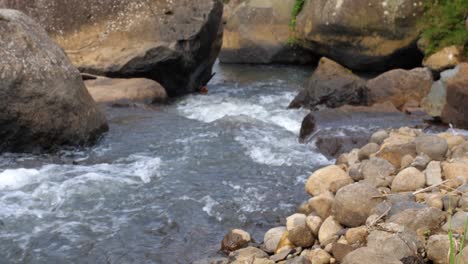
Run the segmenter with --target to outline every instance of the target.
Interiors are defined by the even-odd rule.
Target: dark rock
[[[333,61],[326,58],[322,58],[319,63],[318,67],[311,76],[305,88],[291,103],[289,108],[296,108],[303,107],[313,110],[319,105],[323,105],[334,108],[348,104],[355,105],[359,105],[366,101],[366,93],[365,82],[359,77],[355,75],[349,70],[345,68]]]
[[[180,0],[176,1],[160,0],[150,0],[142,2],[136,2],[132,0],[85,0],[81,1],[69,0],[44,1],[40,0],[1,0],[0,7],[20,9],[37,20],[67,53],[74,65],[84,72],[111,77],[138,78],[142,77],[155,80],[165,88],[170,96],[180,95],[197,90],[208,82],[212,75],[212,67],[219,53],[222,42],[222,22],[223,4],[221,0]]]
[[[0,151],[23,151],[50,150],[61,145],[85,145],[95,142],[108,128],[105,116],[98,108],[87,90],[77,69],[73,67],[69,60],[62,50],[48,37],[46,32],[35,22],[24,14],[17,11],[0,9]]]
[[[459,69],[455,76],[449,79],[446,84],[447,97],[447,102],[443,110],[442,115],[442,119],[445,123],[453,125],[460,128],[468,128],[468,104],[466,103],[468,100],[468,63],[462,63],[458,66]]]

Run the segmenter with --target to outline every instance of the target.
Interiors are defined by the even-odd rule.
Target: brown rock
[[[461,61],[461,57],[460,50],[457,46],[450,46],[444,48],[433,54],[427,58],[423,62],[423,66],[427,67],[435,72],[439,72],[443,71],[447,69],[453,68],[458,65]]]
[[[342,188],[337,192],[333,209],[333,215],[338,222],[343,225],[349,227],[356,227],[365,224],[366,220],[370,215],[373,208],[383,200],[375,197],[380,197],[380,192],[374,187],[365,183],[353,183],[355,184],[348,185]]]
[[[361,226],[359,227],[351,228],[347,230],[346,235],[345,234],[346,239],[350,245],[366,245],[367,242],[368,230],[366,226]]]
[[[429,94],[433,82],[432,75],[429,70],[422,68],[417,68],[409,71],[398,69],[387,72],[367,82],[367,86],[369,90],[368,99],[368,104],[381,103],[387,101],[391,101],[397,108],[402,109],[406,102],[413,100],[419,102]]]
[[[331,216],[325,220],[321,226],[321,227],[319,231],[319,239],[321,246],[325,246],[338,240],[339,236],[339,234],[343,229],[343,227],[335,220],[333,216]]]
[[[19,11],[0,9],[0,128],[0,151],[27,152],[46,150],[54,150],[57,146],[68,145],[75,146],[93,144],[108,128],[106,118],[91,97],[85,87],[78,71],[71,63],[61,48],[56,45],[36,22]]]
[[[388,181],[388,177],[396,172],[395,166],[388,161],[384,159],[380,158],[374,158],[374,157],[369,160],[363,161],[360,166],[359,170],[364,179],[365,182],[375,187],[384,187],[388,186],[392,183]]]
[[[363,161],[361,160],[369,159],[371,155],[372,155],[379,151],[380,147],[378,144],[374,143],[369,143],[360,149],[358,154],[359,160]]]
[[[429,186],[430,186],[441,183],[443,181],[442,179],[442,175],[441,162],[435,161],[431,161],[433,162],[430,162],[425,171],[426,181],[426,185]]]
[[[300,214],[295,214],[287,218],[286,228],[287,227],[289,241],[291,241],[295,246],[306,248],[311,247],[314,243],[315,239],[311,231],[307,225],[306,220],[306,215]]]
[[[465,103],[468,101],[468,63],[462,63],[458,66],[459,69],[456,75],[448,80],[446,88],[447,94],[447,102],[442,113],[442,120],[448,124],[452,124],[457,127],[462,128],[468,128],[468,104]]]
[[[433,160],[439,161],[444,160],[446,155],[449,148],[447,141],[443,138],[437,136],[431,135],[424,135],[418,137],[415,139],[416,149],[419,155],[424,154],[428,156]]]
[[[333,165],[320,169],[314,172],[309,178],[306,184],[305,190],[312,196],[316,196],[328,191],[335,193],[340,188],[349,184],[353,182],[353,181],[347,174],[343,169],[336,165]]]
[[[353,251],[347,255],[344,259],[342,263],[345,264],[377,264],[375,263],[384,264],[404,264],[392,255],[387,255],[382,253],[380,249],[371,248],[367,247],[363,247]]]
[[[275,254],[277,254],[282,251],[285,250],[290,250],[295,248],[296,247],[289,239],[289,234],[286,230],[286,232],[284,232],[281,238],[275,251]]]
[[[423,233],[426,231],[435,231],[439,229],[445,220],[445,215],[440,209],[430,208],[416,209],[408,209],[394,215],[387,220],[388,223],[395,223],[409,228],[418,233]]]
[[[247,0],[242,3],[229,4],[232,8],[229,17],[227,18],[224,32],[223,47],[220,56],[220,61],[224,63],[257,63],[261,64],[272,63],[307,63],[318,59],[310,52],[298,46],[290,44],[291,34],[289,23],[290,23],[292,10],[294,6],[294,0],[263,0],[257,1]]]
[[[404,231],[396,233],[377,230],[371,232],[368,237],[367,247],[373,248],[381,253],[385,255],[389,255],[401,260],[402,259],[413,256],[422,250],[423,246],[421,242],[418,238],[415,232],[411,230],[403,230]]]
[[[461,177],[466,180],[464,181],[468,180],[468,160],[456,160],[458,161],[448,162],[443,162],[442,165],[442,169],[444,178],[448,180],[449,179],[454,180],[458,178],[459,177]]]
[[[271,229],[265,233],[264,240],[265,251],[268,253],[274,253],[277,248],[280,241],[283,236],[283,234],[288,230],[284,227],[277,227]]]
[[[231,252],[247,246],[251,241],[251,237],[249,233],[245,231],[238,229],[232,229],[223,239],[221,245],[221,249],[226,252]]]
[[[421,172],[415,168],[409,167],[400,172],[393,180],[391,188],[393,192],[404,192],[415,191],[425,186],[426,180],[425,175]]]
[[[161,84],[171,96],[192,92],[206,84],[211,77],[213,65],[218,55],[222,42],[222,22],[223,4],[221,0],[180,0],[176,1],[152,0],[136,2],[132,0],[84,0],[80,1],[68,0],[45,1],[39,0],[2,0],[0,4],[0,8],[12,8],[24,11],[44,26],[49,34],[66,52],[75,66],[86,72],[113,77],[143,77],[154,80]]]
[[[312,234],[316,237],[318,237],[318,234],[323,221],[319,216],[315,216],[311,215],[307,217],[306,220],[307,225],[312,232]]]
[[[325,192],[315,197],[314,197],[309,200],[309,204],[313,210],[321,218],[324,219],[328,218],[331,214],[332,207],[335,201],[334,196],[331,192]]]
[[[289,108],[297,108],[304,107],[310,109],[314,109],[319,105],[323,104],[329,107],[336,108],[348,104],[354,105],[363,103],[365,100],[365,83],[361,78],[353,74],[352,72],[331,60],[326,58],[322,58],[317,68],[311,76],[304,90],[300,92],[298,96],[291,102]]]
[[[434,235],[430,237],[429,237],[426,248],[427,256],[429,260],[433,261],[434,264],[449,264],[449,257],[450,241],[448,235],[443,234],[445,235]]]
[[[97,78],[97,79],[85,81],[86,88],[97,103],[116,103],[120,101],[127,101],[135,103],[144,103],[148,104],[164,102],[167,98],[167,94],[164,88],[156,82],[152,80],[142,78],[128,79],[113,79],[102,77]]]
[[[346,256],[348,254],[354,250],[356,249],[350,245],[338,243],[333,243],[332,245],[332,249],[331,251],[334,258],[340,263],[341,263]]]
[[[402,158],[406,155],[410,155],[416,157],[416,146],[414,142],[414,137],[408,135],[394,134],[393,136],[385,140],[384,144],[382,145],[380,150],[376,156],[385,159],[391,163],[397,168],[401,168],[401,162]]]

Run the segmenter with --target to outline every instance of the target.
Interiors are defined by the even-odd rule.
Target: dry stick
[[[425,192],[433,189],[434,188],[444,184],[452,180],[449,180],[451,179],[447,180],[446,180],[440,183],[434,184],[428,187],[412,193],[414,194],[412,195],[417,195],[417,194]]]
[[[369,226],[370,227],[374,226],[375,224],[389,213],[392,208],[391,204],[388,209],[386,211],[373,221],[371,223]]]

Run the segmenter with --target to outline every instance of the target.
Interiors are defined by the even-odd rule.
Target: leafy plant
[[[305,0],[295,0],[294,7],[293,5],[292,15],[290,23],[290,26],[293,31],[295,31],[296,26],[297,22],[297,17],[300,13],[302,10],[305,3]]]
[[[425,13],[420,22],[422,29],[422,35],[423,39],[426,43],[425,54],[430,55],[442,48],[453,45],[462,47],[466,56],[468,45],[468,31],[465,27],[465,22],[468,17],[468,0],[426,0]]]

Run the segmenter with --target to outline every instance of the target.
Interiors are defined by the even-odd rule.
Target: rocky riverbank
[[[314,172],[307,181],[305,191],[313,197],[301,205],[297,213],[286,218],[285,225],[271,229],[265,235],[262,243],[254,244],[250,235],[246,231],[233,230],[226,235],[221,244],[222,250],[228,254],[227,258],[203,260],[195,263],[285,263],[290,264],[309,263],[316,264],[339,263],[347,264],[402,263],[449,263],[450,256],[457,258],[458,263],[468,263],[468,247],[462,248],[468,215],[468,141],[466,136],[453,131],[437,134],[424,133],[420,130],[408,128],[391,130],[382,130],[372,134],[368,144],[363,147],[341,155],[337,160],[335,165],[325,167]]]

